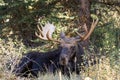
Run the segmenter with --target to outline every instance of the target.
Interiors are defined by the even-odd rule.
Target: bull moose
[[[84,25],[86,33],[84,36],[77,32],[75,32],[79,35],[75,37],[67,37],[64,32],[61,32],[60,35],[60,40],[56,40],[52,38],[52,34],[54,31],[54,25],[49,23],[44,26],[46,27],[38,27],[38,32],[35,33],[37,37],[41,38],[40,39],[53,41],[58,43],[59,45],[60,46],[56,49],[52,51],[44,52],[30,52],[23,56],[19,63],[16,65],[14,70],[12,71],[18,76],[22,76],[26,77],[30,74],[32,74],[32,76],[36,76],[37,77],[39,72],[44,74],[44,73],[48,72],[52,73],[56,73],[59,69],[62,73],[62,74],[66,74],[66,75],[70,76],[70,73],[74,72],[79,75],[81,63],[83,62],[82,55],[83,57],[84,51],[80,43],[80,42],[84,41],[89,38],[94,29],[98,22],[98,18],[97,20],[92,22],[90,30],[88,31],[86,27],[88,26]]]

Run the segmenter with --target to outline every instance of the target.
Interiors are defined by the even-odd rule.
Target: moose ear
[[[77,41],[75,42],[80,41],[81,37],[80,36],[76,36],[74,39],[74,41]]]
[[[63,32],[60,33],[60,38],[63,39],[65,38],[65,33]]]
[[[76,36],[75,39],[80,39],[80,36]]]

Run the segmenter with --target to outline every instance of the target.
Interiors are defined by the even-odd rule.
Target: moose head
[[[83,26],[85,30],[86,35],[85,33],[85,35],[81,35],[80,33],[76,32],[78,36],[74,37],[67,37],[64,32],[61,32],[60,35],[60,40],[56,40],[52,38],[52,33],[53,33],[55,29],[54,25],[49,23],[47,24],[43,27],[44,26],[39,27],[38,25],[38,32],[35,32],[36,36],[40,38],[40,39],[53,41],[59,43],[62,49],[61,48],[61,52],[59,58],[59,64],[62,65],[68,65],[70,60],[75,56],[78,48],[78,42],[84,41],[89,38],[94,29],[98,22],[98,18],[95,22],[93,19],[93,22],[92,22],[90,30],[88,31],[86,24]]]

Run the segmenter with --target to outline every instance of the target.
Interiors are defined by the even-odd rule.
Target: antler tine
[[[46,35],[47,39],[51,41],[60,43],[60,41],[58,40],[56,40],[50,37],[49,34],[49,30]]]
[[[86,33],[88,33],[88,30],[86,24],[83,25],[83,26],[85,30]],[[84,36],[76,31],[76,32],[82,40],[84,38]]]
[[[79,36],[82,40],[84,36],[76,31],[75,31]],[[79,40],[78,39],[78,41],[79,41]]]
[[[91,27],[89,31],[85,36],[83,39],[83,41],[87,39],[91,34],[95,28],[98,22],[98,17],[95,22],[94,19],[91,25]]]
[[[38,35],[38,32],[35,32],[35,35],[41,39],[45,40],[47,40],[42,37],[45,35],[43,35],[39,26],[37,26],[39,33]]]
[[[77,32],[76,32],[79,36],[81,39],[79,39],[83,41],[87,39],[88,39],[88,38],[91,34],[96,26],[98,22],[98,17],[95,22],[94,19],[91,25],[91,27],[89,31],[90,32],[88,32],[86,24],[85,23],[84,27],[86,34],[84,36]]]
[[[43,27],[41,24],[41,29],[38,25],[37,28],[38,28],[38,32],[35,32],[35,35],[41,39],[46,40],[57,42],[61,42],[60,41],[52,39],[52,35],[55,29],[54,25],[49,23],[49,22]]]

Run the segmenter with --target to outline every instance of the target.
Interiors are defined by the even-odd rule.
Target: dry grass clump
[[[104,57],[100,59],[99,58],[99,63],[96,64],[87,68],[86,69],[85,73],[84,71],[82,75],[91,77],[92,79],[93,80],[119,80],[120,78],[120,67],[117,65],[111,66],[110,63],[110,59],[105,57]]]

